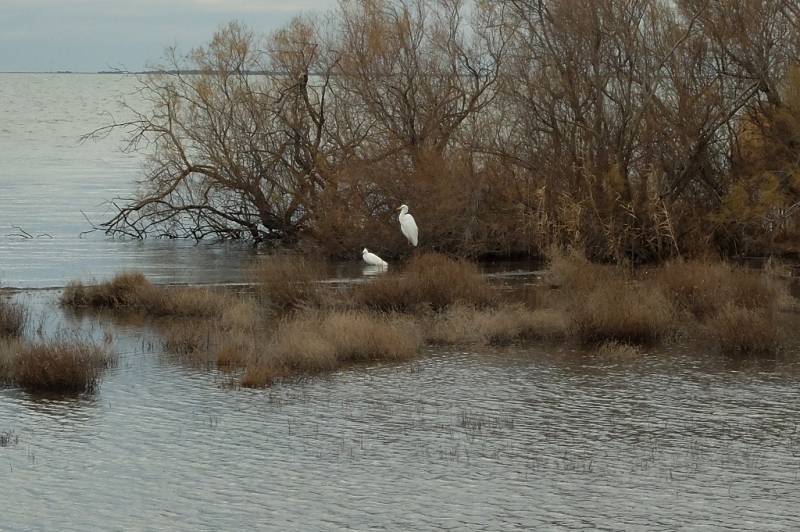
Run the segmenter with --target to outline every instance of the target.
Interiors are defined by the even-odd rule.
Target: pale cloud
[[[294,16],[303,13],[323,13],[335,7],[338,0],[143,0],[133,1],[87,0],[0,0],[0,72],[17,71],[47,71],[64,70],[88,72],[118,68],[141,70],[161,57],[166,46],[175,46],[185,51],[207,43],[214,31],[231,20],[243,22],[258,32],[267,33],[284,25]]]

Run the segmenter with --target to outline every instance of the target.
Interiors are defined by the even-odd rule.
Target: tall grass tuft
[[[124,271],[114,275],[113,279],[97,284],[85,286],[80,280],[70,281],[62,293],[59,301],[62,306],[75,309],[88,308],[118,312],[141,313],[155,316],[202,317],[218,316],[229,300],[229,294],[201,287],[183,286],[157,286],[152,283],[139,271]]]
[[[542,309],[532,310],[521,304],[503,304],[496,308],[477,309],[467,305],[457,304],[434,316],[425,332],[426,339],[429,343],[448,345],[481,344],[505,345],[523,341],[564,339],[568,333],[568,326],[566,316],[562,311],[555,309]]]
[[[322,303],[324,293],[319,281],[321,277],[317,269],[302,257],[293,255],[282,255],[267,258],[251,268],[249,274],[255,286],[257,296],[267,307],[271,307],[280,311],[290,311],[308,307],[317,307]]]
[[[99,385],[99,379],[103,371],[116,362],[116,356],[103,347],[77,340],[60,339],[48,342],[19,342],[13,345],[5,344],[4,348],[14,350],[6,355],[9,360],[8,370],[11,381],[26,390],[37,392],[95,392]]]
[[[597,345],[610,341],[638,344],[655,342],[673,332],[676,325],[673,309],[669,302],[659,291],[641,283],[629,282],[619,279],[608,279],[586,293],[576,295],[569,308],[570,316],[577,335],[583,343]]]
[[[497,296],[489,283],[476,266],[466,261],[453,259],[437,253],[427,253],[412,259],[403,273],[391,273],[360,284],[354,287],[352,295],[355,303],[362,307],[387,312],[409,312],[425,307],[440,311],[456,303],[470,304],[479,307],[490,305]]]
[[[768,309],[776,306],[785,288],[781,282],[770,276],[760,272],[737,267],[721,262],[693,262],[676,261],[667,264],[659,270],[655,278],[656,283],[662,291],[680,310],[689,312],[698,319],[712,317],[730,303],[749,309]]]
[[[560,287],[566,292],[568,313],[575,333],[581,342],[592,345],[600,345],[606,342],[619,342],[629,344],[652,343],[674,332],[677,324],[672,304],[652,283],[635,280],[628,268],[592,264],[580,257],[557,255],[552,259],[551,268],[553,278],[557,281],[552,284]]]
[[[764,309],[749,308],[732,303],[728,303],[712,318],[707,321],[707,326],[712,336],[718,344],[722,351],[730,353],[740,353],[746,355],[768,355],[776,353],[780,349],[779,330],[773,316]]]
[[[30,311],[26,306],[18,302],[12,302],[4,298],[0,298],[0,338],[7,337],[16,337],[21,336],[30,318]]]
[[[268,345],[264,347],[265,355],[253,358],[247,366],[240,382],[242,386],[258,387],[270,384],[274,378],[295,374],[310,374],[332,371],[351,364],[381,361],[393,362],[407,360],[417,355],[423,344],[423,336],[419,325],[412,319],[404,316],[375,314],[350,311],[333,311],[327,312],[309,311],[282,321]]]

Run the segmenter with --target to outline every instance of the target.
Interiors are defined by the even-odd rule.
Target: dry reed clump
[[[506,304],[494,309],[477,309],[469,306],[456,304],[434,317],[431,325],[425,334],[428,342],[435,344],[451,345],[482,344],[505,345],[520,341],[561,339],[567,336],[568,326],[565,314],[558,309],[543,309],[531,310],[521,304]]]
[[[245,367],[252,354],[239,343],[233,342],[222,345],[217,352],[216,364],[217,368],[223,371],[232,371],[236,369]]]
[[[229,296],[224,293],[200,287],[160,287],[153,284],[140,271],[124,271],[114,275],[111,280],[97,284],[85,286],[81,281],[71,281],[65,288],[60,299],[60,305],[70,308],[89,308],[132,313],[141,313],[157,316],[201,317],[218,315],[229,301]]]
[[[287,255],[282,255],[267,258],[251,268],[249,274],[255,285],[255,291],[258,298],[267,306],[282,311],[289,311],[309,307],[317,307],[321,305],[324,293],[320,283],[320,274],[314,267],[301,256]]]
[[[657,287],[651,283],[634,280],[629,269],[623,266],[609,266],[592,264],[580,256],[572,255],[554,254],[550,263],[551,275],[558,281],[550,284],[559,287],[565,292],[567,310],[574,332],[583,343],[597,346],[609,341],[633,344],[652,343],[674,332],[676,323],[673,307]]]
[[[550,252],[547,271],[544,277],[545,284],[551,288],[561,288],[569,291],[588,292],[596,286],[609,278],[619,278],[626,270],[620,266],[598,264],[591,262],[580,253],[574,252],[567,254],[557,249]]]
[[[654,342],[675,331],[676,325],[673,308],[660,291],[645,283],[630,281],[620,278],[610,278],[599,284],[588,292],[575,294],[569,306],[569,315],[578,338],[586,344],[597,345],[607,341],[615,341],[638,344]]]
[[[780,349],[779,330],[773,316],[764,309],[749,308],[729,302],[712,318],[707,321],[707,327],[715,341],[723,351],[751,355],[766,355],[775,353]]]
[[[12,355],[18,352],[21,341],[15,338],[0,338],[0,386],[9,385],[13,384],[13,377],[11,363]]]
[[[748,309],[769,309],[776,308],[786,290],[777,280],[765,274],[731,266],[723,262],[690,262],[678,261],[669,263],[658,271],[655,277],[655,283],[670,301],[681,311],[688,312],[699,320],[713,317],[730,303]]]
[[[496,299],[496,295],[488,281],[476,266],[463,260],[455,260],[438,253],[426,253],[411,260],[403,274],[391,273],[358,285],[353,290],[352,295],[354,303],[367,308],[387,312],[409,312],[425,307],[440,311],[456,303],[469,304],[480,307],[490,305]]]
[[[294,374],[309,374],[331,371],[350,364],[367,362],[408,360],[418,354],[423,344],[422,332],[416,322],[408,317],[379,315],[349,311],[337,311],[326,313],[314,311],[287,320],[280,324],[271,342],[264,348],[268,355],[253,358],[247,366],[240,382],[242,386],[256,387],[268,385],[276,378]]]
[[[30,311],[23,303],[9,301],[5,298],[0,298],[0,338],[5,337],[17,337],[21,335],[30,318]]]
[[[7,379],[26,390],[38,392],[46,391],[53,392],[93,392],[97,390],[102,372],[116,362],[116,356],[106,348],[78,340],[57,339],[49,342],[18,342],[14,344],[5,344],[2,349],[9,350],[4,357],[9,361]]]
[[[683,312],[695,317],[723,351],[757,355],[774,353],[780,348],[779,329],[776,323],[777,314],[781,309],[792,308],[793,299],[788,293],[786,283],[766,273],[733,266],[725,263],[690,262],[669,263],[656,275],[655,281]]]
[[[629,359],[638,357],[642,354],[639,346],[633,345],[629,343],[615,341],[614,339],[603,343],[598,347],[597,354],[602,357],[612,359]]]
[[[60,302],[63,306],[77,308],[125,309],[133,311],[142,310],[146,303],[158,298],[158,290],[140,271],[124,271],[118,273],[110,280],[102,283],[86,286],[79,280],[70,281],[62,293]]]
[[[255,360],[248,364],[240,379],[239,383],[242,387],[249,388],[262,388],[270,385],[277,380],[288,376],[287,372],[283,369]]]

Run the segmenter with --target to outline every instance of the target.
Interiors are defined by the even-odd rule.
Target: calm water
[[[102,139],[79,143],[80,137],[110,123],[112,115],[119,122],[131,117],[119,103],[123,99],[136,103],[135,78],[106,75],[0,74],[0,287],[35,288],[63,286],[71,279],[103,279],[124,268],[139,268],[154,280],[165,282],[220,282],[241,280],[242,265],[250,250],[245,247],[197,246],[183,242],[121,242],[107,239],[101,231],[92,232],[92,228],[110,218],[109,201],[134,194],[136,180],[141,177],[141,156],[123,153],[123,131]]]
[[[0,389],[0,433],[13,435],[0,450],[0,530],[682,530],[796,530],[800,524],[800,372],[794,363],[734,363],[698,349],[665,348],[633,361],[607,361],[569,347],[468,351],[432,350],[413,364],[367,367],[264,390],[231,390],[217,372],[188,368],[164,355],[150,332],[85,318],[77,322],[55,310],[58,288],[18,292],[48,331],[78,331],[99,341],[110,330],[121,363],[104,375],[99,392],[93,396],[37,397],[12,388]],[[60,287],[73,278],[104,278],[123,267],[137,267],[160,282],[238,281],[251,257],[249,249],[109,241],[97,232],[80,237],[90,219],[103,220],[103,200],[130,193],[139,168],[137,159],[118,152],[118,138],[76,146],[77,136],[104,123],[103,111],[117,112],[116,98],[133,90],[132,81],[111,76],[0,75],[0,282],[16,288]],[[334,275],[359,276],[359,264],[341,265]],[[35,238],[18,237],[14,224]]]

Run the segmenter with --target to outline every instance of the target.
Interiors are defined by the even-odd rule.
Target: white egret
[[[402,232],[412,246],[417,246],[418,242],[418,228],[414,219],[408,212],[408,206],[404,204],[397,209],[401,211],[398,217]]]
[[[375,254],[368,251],[368,248],[363,248],[362,255],[363,259],[367,264],[375,266],[387,267],[388,263]]]

